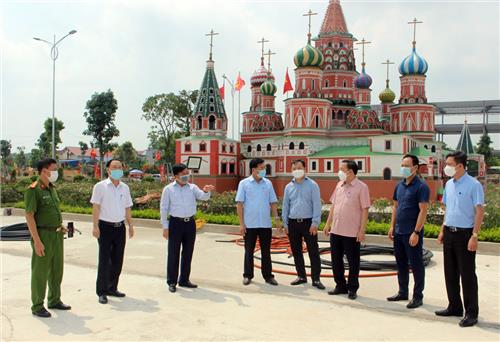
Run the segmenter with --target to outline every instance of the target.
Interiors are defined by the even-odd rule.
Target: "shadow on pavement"
[[[76,314],[71,311],[58,311],[56,312],[52,311],[53,314],[56,314],[51,318],[45,319],[37,318],[41,322],[45,324],[49,327],[48,333],[60,336],[63,336],[68,334],[83,335],[92,334],[92,330],[86,327],[86,321],[94,319],[94,316],[80,316]]]
[[[249,306],[245,304],[240,296],[230,294],[222,292],[218,292],[203,288],[199,288],[192,290],[182,288],[178,288],[177,294],[178,294],[182,297],[192,299],[205,300],[209,300],[216,303],[222,303],[231,300],[240,306],[246,307]]]
[[[158,312],[160,310],[158,306],[158,301],[150,299],[140,299],[129,297],[128,296],[123,298],[112,298],[108,297],[108,305],[110,305],[114,311],[140,311],[148,313]]]

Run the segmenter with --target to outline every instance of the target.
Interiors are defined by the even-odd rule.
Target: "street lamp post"
[[[53,62],[52,93],[52,140],[51,138],[52,143],[51,150],[52,158],[56,159],[55,158],[55,99],[55,64],[58,57],[58,49],[57,45],[64,39],[70,35],[74,34],[78,31],[72,29],[70,32],[57,41],[56,40],[56,36],[53,37],[53,42],[48,41],[40,38],[35,37],[32,39],[39,41],[45,42],[51,46],[51,58]]]

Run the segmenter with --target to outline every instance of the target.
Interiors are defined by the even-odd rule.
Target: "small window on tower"
[[[226,153],[226,146],[224,143],[222,146],[222,153]]]
[[[272,149],[272,148],[271,144],[267,144],[266,149],[266,151],[271,151]]]
[[[206,144],[205,142],[201,142],[199,146],[200,153],[201,152],[205,152],[206,150]]]
[[[327,80],[325,80],[325,87],[329,87],[329,81]]]
[[[345,79],[343,82],[343,87],[346,88],[347,87],[347,83]]]
[[[289,146],[289,150],[294,150],[294,143],[292,142],[290,142]]]
[[[234,163],[230,163],[229,166],[229,174],[234,174],[235,172],[235,165]]]
[[[314,90],[315,88],[315,80],[312,80],[311,83],[311,89]]]
[[[332,171],[332,161],[327,161],[326,164],[326,171]]]
[[[319,116],[316,116],[315,119],[315,128],[319,128]]]
[[[225,162],[221,162],[221,174],[225,174],[226,172],[226,167],[227,163]]]
[[[392,140],[385,140],[385,150],[391,150],[392,148]]]
[[[313,171],[317,171],[317,163],[316,161],[312,161],[311,164],[311,170]]]
[[[250,145],[248,145],[247,150],[248,153],[252,152],[252,146]]]
[[[210,87],[209,92],[212,96],[214,93],[214,92],[213,88],[211,88]]]
[[[216,129],[215,124],[216,124],[216,120],[214,115],[211,115],[209,118],[209,130],[214,130]]]
[[[191,145],[190,143],[186,143],[185,146],[185,152],[191,152]]]
[[[234,153],[234,145],[231,144],[230,147],[229,151],[231,152],[229,153]]]
[[[299,150],[304,150],[305,147],[304,142],[300,142],[299,145]]]
[[[261,145],[259,144],[258,143],[256,149],[259,153],[261,150]]]
[[[214,112],[215,110],[215,109],[214,105],[210,105],[209,110],[211,111],[209,112]]]
[[[363,161],[357,161],[357,163],[359,171],[363,170]]]

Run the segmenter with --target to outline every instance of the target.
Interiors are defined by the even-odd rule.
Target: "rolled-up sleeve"
[[[290,185],[287,185],[285,188],[282,206],[282,220],[285,228],[288,228],[288,222],[289,208],[289,204],[290,198],[289,193]]]
[[[321,221],[321,201],[320,190],[318,184],[313,184],[312,200],[313,210],[312,225],[318,228]]]
[[[210,199],[211,193],[212,192],[205,192],[198,187],[197,185],[193,185],[193,191],[196,199],[199,200],[205,201],[209,199]]]
[[[163,229],[168,229],[169,227],[169,219],[168,221],[170,206],[169,192],[167,187],[165,187],[162,193],[160,203],[160,212],[161,222]]]

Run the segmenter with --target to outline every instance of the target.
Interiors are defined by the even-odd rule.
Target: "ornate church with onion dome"
[[[227,119],[216,83],[212,61],[210,75],[205,76],[192,123],[192,136],[177,140],[178,161],[185,161],[191,152],[185,152],[185,144],[194,144],[201,136],[218,141],[218,151],[203,156],[203,160],[208,166],[195,177],[200,184],[208,183],[221,184],[216,191],[235,190],[237,181],[250,174],[249,163],[252,158],[258,157],[265,160],[268,178],[273,182],[278,196],[282,196],[285,185],[291,180],[291,162],[297,158],[306,161],[308,174],[320,184],[322,199],[327,201],[338,180],[336,176],[343,159],[353,159],[359,166],[358,177],[369,185],[371,196],[391,198],[394,185],[401,179],[399,173],[402,156],[407,153],[416,154],[421,162],[421,173],[428,183],[435,198],[442,185],[441,177],[446,153],[442,142],[435,141],[435,105],[428,103],[425,88],[426,74],[429,68],[427,61],[416,52],[415,26],[420,23],[415,19],[408,24],[413,24],[413,40],[409,56],[402,59],[399,66],[400,80],[400,95],[396,102],[396,94],[389,86],[389,65],[394,63],[388,60],[384,63],[387,67],[386,87],[379,94],[379,105],[371,105],[372,80],[365,56],[365,48],[370,42],[364,39],[358,40],[348,31],[340,0],[330,0],[318,35],[313,37],[311,33],[311,17],[317,14],[310,11],[306,15],[309,19],[309,31],[305,39],[305,45],[297,51],[293,57],[295,79],[292,96],[284,100],[284,114],[275,111],[276,81],[271,69],[271,49],[265,54],[264,45],[266,40],[262,38],[260,65],[250,78],[251,102],[249,110],[241,113],[242,121],[241,141],[229,141],[226,136]],[[220,148],[222,143],[235,145],[234,154],[225,156]],[[357,45],[361,52],[361,71],[357,69],[354,51]],[[206,82],[216,94],[214,103],[204,92]],[[237,165],[228,172],[226,160],[236,161]],[[213,110],[202,108],[202,104],[213,105]],[[204,80],[213,76],[212,85]],[[401,21],[402,29],[406,23]]]

